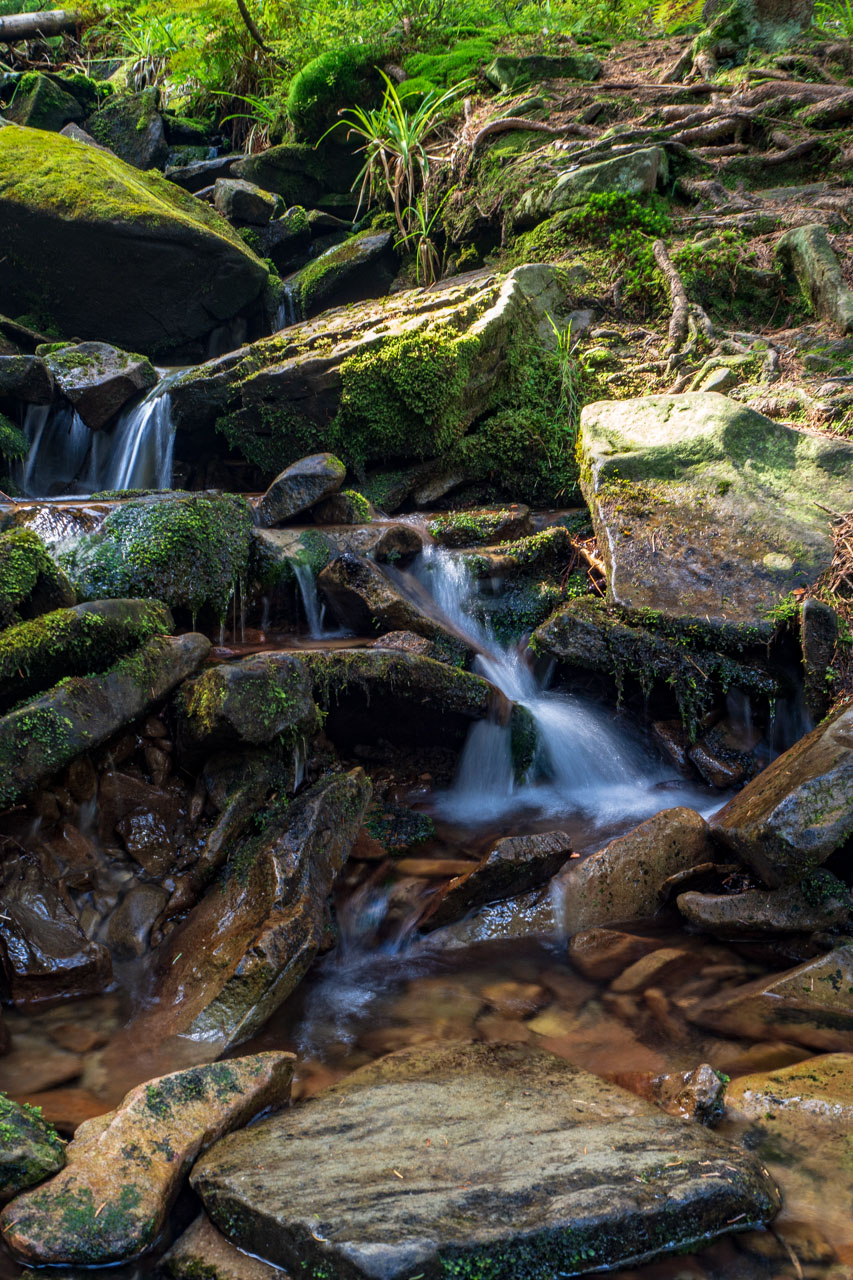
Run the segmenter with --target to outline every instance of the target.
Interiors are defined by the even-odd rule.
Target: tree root
[[[655,260],[666,281],[672,307],[672,312],[668,332],[669,338],[674,352],[678,352],[687,340],[689,325],[689,301],[682,281],[670,258],[664,242],[659,239],[654,242],[653,249]]]

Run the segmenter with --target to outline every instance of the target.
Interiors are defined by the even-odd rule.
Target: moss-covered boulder
[[[133,396],[153,388],[158,381],[157,372],[146,357],[124,352],[102,342],[87,342],[55,348],[44,354],[45,363],[64,397],[71,403],[84,423],[93,431],[101,430]]]
[[[151,598],[164,601],[170,607],[189,611],[193,618],[205,609],[223,618],[237,584],[247,576],[252,524],[251,510],[243,498],[231,495],[177,495],[168,499],[131,501],[121,504],[107,516],[99,530],[78,540],[61,558],[81,598],[91,600],[110,598]]]
[[[11,103],[5,110],[6,117],[14,123],[36,129],[59,132],[67,123],[83,120],[84,113],[76,98],[65,91],[55,79],[37,72],[31,72],[22,76],[15,88]]]
[[[140,172],[106,152],[55,134],[11,126],[0,129],[0,239],[6,249],[0,264],[0,293],[11,312],[38,315],[61,333],[108,341],[124,349],[152,354],[203,337],[258,298],[268,281],[268,271],[225,220],[210,208],[156,174]]]
[[[35,1264],[72,1263],[91,1266],[134,1257],[153,1244],[194,1160],[213,1141],[271,1107],[285,1106],[289,1098],[294,1057],[290,1053],[268,1052],[227,1062],[193,1067],[141,1084],[125,1096],[116,1110],[80,1124],[67,1150],[68,1166],[45,1187],[20,1197],[2,1213],[2,1234],[18,1255]]]
[[[223,664],[210,669],[186,685],[182,692],[179,732],[183,749],[193,752],[201,750],[207,753],[216,748],[233,748],[236,744],[265,745],[277,739],[296,745],[308,738],[319,728],[320,720],[313,700],[311,678],[297,656],[285,654],[251,656],[239,662]]]
[[[164,167],[169,156],[169,145],[166,138],[163,120],[159,112],[159,91],[153,87],[134,94],[116,94],[98,111],[87,119],[86,128],[95,140],[118,156],[123,161],[141,170]]]
[[[437,514],[428,521],[427,528],[430,535],[438,545],[450,548],[477,546],[530,535],[532,531],[529,506],[521,504],[515,504],[507,507],[466,510]]]
[[[554,56],[532,54],[517,56],[503,54],[494,59],[485,70],[485,77],[496,88],[504,92],[518,92],[532,84],[543,80],[562,79],[593,81],[601,75],[601,63],[592,53],[571,53]]]
[[[43,1119],[39,1111],[30,1106],[18,1104],[0,1093],[0,1201],[7,1200],[58,1172],[65,1165],[65,1146],[53,1126]]]
[[[8,628],[0,634],[0,708],[5,708],[51,686],[64,677],[92,674],[103,670],[153,636],[172,632],[173,624],[168,610],[158,602],[135,600],[109,600],[80,605],[74,608],[57,610]]]
[[[392,250],[392,235],[389,231],[378,232],[366,231],[350,237],[342,244],[334,246],[302,268],[287,282],[300,318],[309,318],[331,307],[382,296],[388,290],[396,271],[396,260]]]
[[[0,629],[26,618],[31,618],[50,610],[74,604],[74,592],[66,575],[54,562],[40,538],[32,530],[16,529],[0,535]]]
[[[367,107],[380,95],[382,83],[375,66],[383,51],[373,43],[352,45],[338,45],[306,63],[290,82],[286,104],[287,113],[299,136],[315,144],[327,130],[339,121],[339,110],[357,105]]]
[[[243,179],[227,177],[216,178],[214,189],[214,207],[235,226],[263,226],[269,222],[283,206],[280,198]]]
[[[265,151],[233,161],[230,171],[232,177],[249,181],[266,191],[282,197],[287,206],[315,207],[317,202],[334,190],[346,191],[358,167],[342,173],[340,164],[330,169],[328,148],[316,149],[312,146],[288,143],[271,147]]]
[[[260,258],[270,259],[281,277],[287,275],[306,261],[311,240],[311,227],[305,209],[299,205],[293,205],[282,216],[261,226],[255,225],[241,227],[240,236]]]
[[[666,153],[660,147],[644,147],[624,155],[578,166],[572,162],[556,163],[547,177],[535,175],[529,187],[518,201],[513,219],[518,226],[529,226],[555,213],[584,203],[590,195],[611,192],[621,192],[633,197],[648,196],[666,180],[668,169]]]
[[[819,316],[846,334],[853,332],[853,294],[842,273],[839,261],[829,241],[825,228],[819,224],[793,228],[782,235],[776,245],[776,254],[781,263],[795,275],[803,294]]]
[[[608,599],[624,608],[709,627],[755,640],[772,634],[774,612],[792,591],[812,585],[833,562],[832,513],[849,511],[853,497],[853,445],[841,439],[798,430],[772,420],[718,393],[701,392],[592,403],[582,410],[579,446],[582,484],[607,570]]]

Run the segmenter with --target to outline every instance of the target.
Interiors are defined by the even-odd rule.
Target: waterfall
[[[289,281],[283,281],[275,326],[277,331],[297,323],[302,319],[302,310],[298,295]]]
[[[294,563],[293,567],[306,617],[309,638],[313,640],[336,639],[350,634],[346,629],[327,629],[325,625],[326,606],[320,601],[313,572],[307,564]]]
[[[536,678],[523,653],[500,646],[489,629],[469,615],[478,590],[463,559],[433,546],[427,547],[412,571],[417,581],[429,590],[437,606],[456,630],[465,632],[479,652],[473,667],[510,699],[530,711],[537,737],[535,756],[529,777],[520,783],[513,778],[510,726],[491,721],[480,722],[472,728],[462,754],[453,788],[438,799],[442,815],[467,824],[487,821],[515,809],[531,808],[546,816],[583,813],[602,823],[630,814],[639,818],[665,807],[659,786],[676,778],[616,724],[607,712],[572,694],[549,692]],[[686,796],[671,803],[691,803]]]
[[[103,490],[168,488],[171,483],[174,442],[174,430],[171,419],[171,400],[164,382],[160,382],[145,398],[123,409],[111,431],[92,432],[70,405],[28,407],[24,420],[24,431],[30,443],[30,449],[15,478],[28,497],[83,496]]]

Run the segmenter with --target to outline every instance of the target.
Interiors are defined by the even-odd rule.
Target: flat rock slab
[[[771,1219],[779,1205],[776,1188],[754,1159],[712,1135],[667,1116],[648,1103],[549,1054],[524,1047],[460,1043],[408,1049],[369,1065],[315,1099],[216,1145],[196,1167],[191,1180],[213,1222],[237,1245],[300,1274],[332,1275],[338,1280],[489,1275],[489,1280],[543,1280],[625,1265]]]
[[[581,486],[588,502],[606,566],[609,599],[621,606],[714,627],[749,628],[753,639],[773,629],[767,615],[795,588],[811,585],[832,562],[831,512],[844,513],[853,506],[853,445],[835,438],[799,431],[776,422],[716,392],[699,392],[595,403],[584,408],[580,422]]]
[[[294,1056],[283,1052],[270,1052],[178,1072],[136,1086],[115,1110],[81,1124],[66,1151],[68,1165],[47,1184],[18,1197],[3,1212],[0,1223],[7,1245],[33,1265],[72,1263],[92,1266],[134,1257],[155,1243],[188,1169],[199,1152],[228,1130],[246,1123],[270,1106],[283,1106],[289,1098]]]

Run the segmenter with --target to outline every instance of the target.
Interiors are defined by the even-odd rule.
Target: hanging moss
[[[171,607],[187,609],[194,617],[207,606],[219,617],[224,617],[236,582],[246,577],[253,520],[246,500],[230,494],[213,497],[189,496],[157,502],[131,502],[110,513],[99,532],[83,538],[61,559],[84,599],[122,598],[149,598],[162,600]]]

